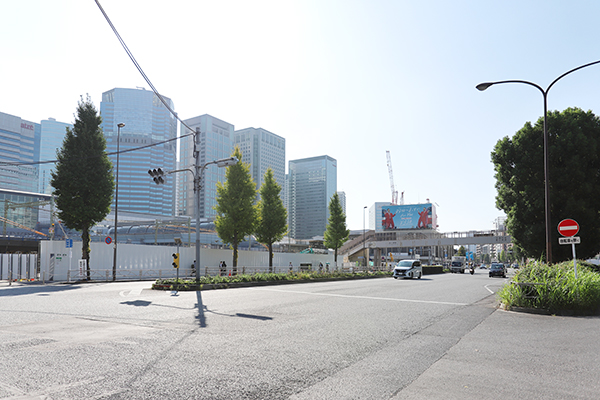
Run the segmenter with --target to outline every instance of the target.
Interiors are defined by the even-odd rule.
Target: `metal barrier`
[[[38,279],[38,254],[14,254],[0,254],[0,280],[17,281],[30,281]]]
[[[129,269],[127,270],[116,270],[115,276],[117,280],[121,281],[124,280],[149,280],[162,279],[163,276],[172,276],[172,269],[161,269],[157,270],[141,269],[136,270],[134,269]],[[91,269],[89,272],[89,280],[100,281],[112,281],[113,277],[113,273],[112,269],[99,270],[97,269]],[[71,269],[67,271],[67,282],[74,282],[88,279],[88,271],[84,270],[82,271],[78,269]],[[179,277],[183,279],[187,277]]]
[[[116,269],[116,280],[153,280],[173,277],[173,269],[160,269],[156,270],[146,269]],[[330,266],[328,271],[324,267],[320,270],[318,266],[313,266],[309,269],[305,266],[300,267],[278,266],[272,266],[271,273],[297,273],[309,270],[313,272],[332,272],[337,271],[355,273],[369,271],[389,271],[389,268],[383,267],[340,267],[336,268]],[[89,272],[89,280],[98,281],[112,281],[113,275],[112,269],[91,269]],[[233,275],[234,271],[232,267],[228,266],[226,271],[222,272],[218,266],[206,266],[203,270],[204,276],[224,276]],[[74,282],[88,279],[87,270],[71,269],[67,271],[67,282]],[[237,266],[237,274],[247,274],[251,275],[261,273],[269,273],[269,266],[253,267]],[[195,279],[195,272],[185,269],[182,271],[190,275],[180,275],[179,279]]]

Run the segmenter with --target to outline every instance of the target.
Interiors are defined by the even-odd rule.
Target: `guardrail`
[[[208,266],[202,269],[203,276],[225,276],[237,274],[253,274],[273,272],[274,273],[295,273],[308,271],[319,272],[331,272],[337,270],[343,272],[390,271],[389,267],[382,266],[374,267],[348,266],[333,267],[331,266],[301,266],[296,267],[282,266],[273,266],[270,272],[268,266],[254,267],[238,267],[236,272],[229,266],[224,270],[218,267]],[[153,280],[167,278],[173,278],[173,269],[161,269],[157,270],[143,269],[130,269],[126,270],[116,270],[116,280],[120,281],[129,280]],[[94,269],[89,271],[89,280],[98,281],[112,281],[113,275],[112,269],[106,269],[102,270]],[[72,269],[67,271],[67,282],[74,282],[88,280],[87,271],[81,271],[78,269]],[[179,279],[195,279],[195,271],[186,269],[180,271]]]

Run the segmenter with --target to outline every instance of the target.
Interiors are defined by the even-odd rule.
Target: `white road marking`
[[[437,304],[448,305],[465,306],[469,304],[465,303],[445,302],[437,301],[417,300],[409,299],[387,298],[367,296],[341,295],[343,294],[316,293],[311,292],[288,290],[275,289],[261,288],[246,288],[249,290],[257,290],[272,291],[288,293],[305,294],[309,295],[322,296],[337,297],[348,298],[389,301],[404,302],[418,303]]]
[[[137,288],[139,289],[129,290],[124,290],[119,292],[119,295],[122,297],[135,296],[139,296],[141,293],[143,289],[144,288]]]

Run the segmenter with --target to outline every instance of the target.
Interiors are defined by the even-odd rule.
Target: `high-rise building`
[[[19,117],[0,112],[0,188],[19,191],[38,192],[38,180],[39,172],[37,163],[40,157],[40,136],[41,128],[39,124],[24,120]]]
[[[337,161],[331,157],[325,155],[309,158],[289,161],[289,202],[288,207],[290,237],[297,239],[310,239],[316,236],[324,236],[329,216],[329,201],[337,189]]]
[[[51,172],[55,167],[55,163],[49,163],[44,161],[51,161],[57,158],[56,154],[57,150],[61,149],[66,132],[67,127],[72,129],[74,125],[57,121],[53,118],[41,121],[40,155],[39,175],[39,184],[38,189],[39,193],[51,194],[53,190],[50,184],[51,176]]]
[[[107,149],[116,171],[117,157],[117,137],[120,136],[118,203],[119,211],[135,212],[168,216],[174,215],[175,205],[175,185],[173,176],[166,176],[164,184],[158,185],[154,183],[148,174],[149,169],[160,168],[165,171],[174,170],[176,166],[177,128],[176,119],[153,92],[142,89],[132,89],[116,88],[103,93],[100,109],[103,132],[107,139]],[[170,108],[174,109],[173,101],[163,96]],[[126,124],[119,131],[118,127],[120,123]],[[112,207],[114,211],[114,198]]]
[[[199,142],[195,147],[194,140],[195,135],[184,136],[191,133],[182,123],[180,131],[180,135],[184,137],[180,141],[180,169],[192,168],[195,164],[194,151],[199,151],[200,165],[219,159],[230,157],[233,151],[234,125],[209,115],[205,114],[183,121],[192,129],[200,128]],[[216,204],[216,182],[224,182],[226,169],[212,164],[206,167],[203,174],[200,193],[200,218],[213,219],[216,215],[214,208]],[[182,216],[195,217],[195,195],[193,186],[193,174],[185,172],[178,174],[179,185],[178,194],[178,213]]]
[[[234,146],[238,146],[242,154],[242,161],[250,164],[250,172],[258,191],[264,180],[264,175],[269,167],[272,169],[275,180],[281,186],[282,190],[280,196],[283,200],[285,197],[285,139],[266,130],[261,128],[247,128],[234,132]],[[259,193],[256,198],[259,199]]]
[[[340,202],[341,207],[344,214],[345,216],[346,214],[346,193],[343,191],[337,191]]]

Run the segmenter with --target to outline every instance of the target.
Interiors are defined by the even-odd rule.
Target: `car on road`
[[[490,267],[489,273],[489,277],[498,276],[502,276],[500,277],[506,278],[506,270],[503,263],[492,263]]]
[[[402,278],[414,278],[421,279],[422,273],[422,268],[420,260],[402,260],[396,265],[393,272],[393,276],[395,279]]]

